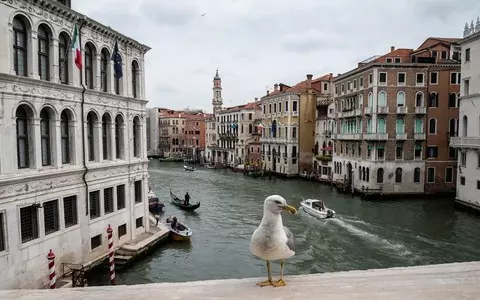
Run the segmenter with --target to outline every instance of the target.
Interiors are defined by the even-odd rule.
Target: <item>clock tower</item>
[[[215,116],[217,112],[222,109],[223,102],[221,92],[222,94],[221,79],[218,73],[218,69],[217,68],[216,73],[216,74],[213,80],[213,96],[212,101],[213,109],[213,113]]]

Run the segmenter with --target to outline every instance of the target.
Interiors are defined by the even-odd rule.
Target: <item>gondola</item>
[[[195,204],[184,205],[184,200],[183,200],[174,195],[170,189],[170,194],[173,205],[174,204],[180,208],[180,209],[192,211],[200,207],[200,202],[198,202]]]
[[[195,168],[190,166],[185,165],[183,166],[186,172],[187,171],[191,171],[192,172],[196,170]]]
[[[153,214],[158,214],[164,210],[165,206],[163,203],[161,203],[155,193],[150,189],[148,193],[149,211]]]

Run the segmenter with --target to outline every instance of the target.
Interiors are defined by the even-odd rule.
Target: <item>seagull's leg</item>
[[[275,286],[276,287],[282,286],[286,286],[286,284],[283,279],[284,262],[284,261],[282,258],[280,265],[281,263],[281,270],[280,279],[272,284]]]
[[[266,286],[273,285],[271,274],[270,267],[270,261],[268,260],[266,260],[267,271],[268,275],[268,280],[261,282],[257,283],[258,286],[262,287]]]

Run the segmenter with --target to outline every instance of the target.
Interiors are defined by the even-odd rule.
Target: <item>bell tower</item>
[[[223,102],[221,92],[222,94],[221,79],[218,73],[218,69],[217,68],[216,73],[216,74],[213,80],[213,96],[212,100],[213,110],[213,114],[216,115],[217,111],[221,110],[222,108]]]

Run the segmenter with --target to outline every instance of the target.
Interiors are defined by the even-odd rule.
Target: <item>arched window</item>
[[[21,76],[28,76],[27,69],[28,62],[27,59],[28,47],[27,40],[28,42],[27,28],[26,23],[22,17],[16,16],[13,20],[13,48],[14,64],[14,68],[16,75]]]
[[[401,107],[405,106],[405,93],[402,91],[401,91],[397,93],[397,107]]]
[[[383,168],[379,168],[378,170],[377,168],[377,183],[383,183],[384,177],[384,170]]]
[[[457,129],[456,131],[457,120],[455,118],[451,118],[449,121],[449,136],[452,137],[457,136]]]
[[[366,168],[366,182],[369,182],[369,168]]]
[[[429,134],[436,134],[437,132],[437,120],[435,118],[431,118],[429,121]]]
[[[18,161],[17,163],[19,169],[25,168],[29,168],[31,166],[30,157],[30,152],[32,152],[29,133],[32,133],[30,122],[32,114],[31,110],[28,106],[24,105],[20,105],[16,111],[16,126],[17,148],[17,157]]]
[[[92,111],[88,113],[87,118],[87,131],[88,151],[88,157],[89,161],[95,161],[95,150],[96,146],[95,139],[95,134],[94,127],[95,129],[95,124],[98,120],[96,114]]]
[[[85,72],[85,83],[87,88],[92,89],[94,88],[94,62],[95,52],[93,46],[89,43],[88,42],[85,46],[85,68],[84,66]]]
[[[431,94],[430,92],[428,107],[438,107],[438,94],[434,92],[432,92]]]
[[[397,183],[401,183],[402,181],[402,168],[397,168],[395,172],[395,182]]]
[[[416,118],[415,120],[415,124],[414,133],[421,133],[425,132],[423,130],[423,119],[421,118]]]
[[[404,120],[402,118],[398,118],[396,121],[396,133],[404,133],[405,131],[405,127]]]
[[[61,146],[62,164],[66,164],[70,163],[70,143],[71,145],[70,137],[70,133],[71,119],[69,111],[65,110],[61,113]]]
[[[140,146],[141,141],[140,136],[141,136],[140,125],[140,121],[138,117],[135,117],[133,121],[133,151],[134,157],[140,158],[141,157],[140,154],[141,144]]]
[[[464,115],[462,120],[463,126],[462,131],[462,135],[463,137],[467,137],[468,135],[468,119],[466,115]]]
[[[249,134],[252,134],[253,132],[253,126],[250,122],[249,127]]]
[[[387,96],[386,92],[382,91],[378,93],[378,107],[385,107],[387,103]]]
[[[373,105],[373,94],[370,92],[368,95],[368,107],[372,107]]]
[[[385,119],[383,118],[379,118],[378,121],[378,133],[384,133],[386,132],[386,128]]]
[[[415,105],[417,107],[424,107],[424,94],[421,92],[417,92],[416,96],[416,100]]]
[[[50,32],[46,25],[43,24],[38,27],[38,71],[40,79],[45,80],[50,80],[50,38],[51,40]]]
[[[360,94],[358,100],[359,98],[358,103],[358,107],[356,108],[361,108],[363,107],[363,103],[364,99],[363,94]]]
[[[420,183],[420,178],[421,174],[420,171],[420,167],[419,169],[418,167],[414,169],[414,183]]]
[[[453,108],[457,106],[457,98],[456,93],[450,93],[449,96],[448,107]]]
[[[358,180],[362,180],[362,168],[360,165],[358,168]]]
[[[365,167],[362,167],[362,180],[365,181],[366,181],[366,171]]]
[[[106,160],[111,159],[110,152],[111,147],[110,142],[110,130],[111,118],[109,114],[108,113],[104,113],[102,117],[102,145],[103,159]]]
[[[139,70],[138,63],[135,61],[133,61],[132,64],[132,95],[134,98],[138,98],[139,96],[139,92],[138,94],[139,88],[139,79],[138,81]]]
[[[101,61],[100,65],[101,79],[101,91],[106,92],[108,91],[108,75],[110,56],[107,49],[103,48],[101,52]]]
[[[367,133],[372,133],[372,120],[373,119],[369,118],[367,120]]]
[[[49,109],[45,108],[41,110],[40,117],[40,122],[41,144],[41,150],[42,166],[47,166],[51,165],[51,129],[50,122],[51,118],[48,110]]]
[[[68,74],[69,68],[69,61],[68,56],[70,45],[70,40],[66,33],[62,32],[59,37],[59,47],[58,49],[59,53],[58,58],[59,56],[59,77],[61,83],[64,84],[68,84],[69,78]]]

